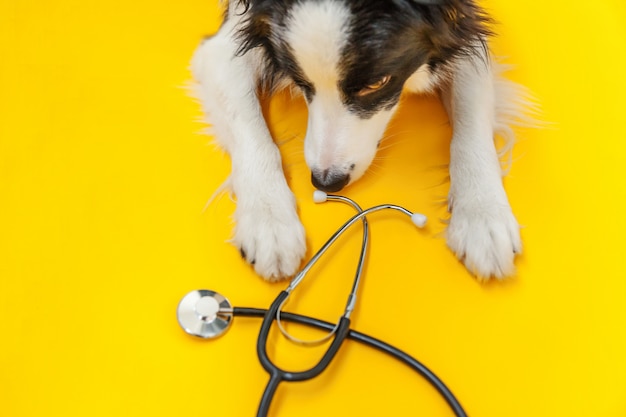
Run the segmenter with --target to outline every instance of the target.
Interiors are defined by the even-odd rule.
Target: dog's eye
[[[357,96],[362,97],[379,90],[383,87],[390,81],[391,77],[390,75],[385,75],[385,76],[361,89],[362,90],[358,91]]]

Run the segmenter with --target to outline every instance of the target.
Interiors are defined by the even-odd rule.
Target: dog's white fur
[[[235,36],[245,15],[235,1],[220,31],[198,47],[192,62],[192,71],[198,83],[197,91],[218,141],[232,158],[231,187],[237,199],[233,242],[254,265],[256,272],[267,279],[278,279],[295,274],[306,251],[305,232],[296,212],[295,198],[288,186],[281,166],[281,156],[266,125],[257,96],[257,89],[265,64],[258,47],[238,56]],[[509,276],[514,272],[514,256],[521,251],[519,228],[503,188],[501,167],[494,141],[494,133],[498,128],[507,129],[506,118],[510,116],[509,94],[515,88],[498,77],[496,65],[481,47],[484,55],[459,57],[445,78],[430,73],[427,64],[420,67],[405,83],[405,91],[420,93],[440,90],[453,127],[451,147],[449,207],[452,212],[446,235],[449,246],[473,273],[482,278]],[[396,107],[378,112],[369,119],[361,119],[347,110],[341,100],[337,85],[339,52],[348,39],[345,29],[351,16],[344,3],[330,0],[301,2],[290,11],[289,24],[273,33],[290,43],[298,65],[316,87],[316,93],[309,105],[309,118],[304,147],[306,162],[312,171],[332,169],[350,173],[351,182],[357,180],[367,169],[375,155],[377,146]]]

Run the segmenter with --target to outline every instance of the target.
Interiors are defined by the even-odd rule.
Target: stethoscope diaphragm
[[[178,322],[185,332],[191,335],[207,339],[215,338],[225,333],[231,325],[233,316],[232,307],[231,303],[222,295],[213,291],[207,290],[195,290],[183,297],[178,306],[177,313]]]

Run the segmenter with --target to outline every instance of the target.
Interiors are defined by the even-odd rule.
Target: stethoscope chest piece
[[[178,306],[177,313],[178,322],[185,332],[191,335],[207,339],[215,338],[225,333],[231,325],[233,316],[232,307],[231,303],[222,295],[213,291],[207,290],[195,290],[183,297]]]

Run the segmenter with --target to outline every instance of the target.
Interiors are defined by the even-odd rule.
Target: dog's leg
[[[501,278],[514,274],[514,256],[522,250],[518,224],[513,214],[502,183],[502,172],[494,141],[494,130],[497,115],[494,76],[488,57],[464,57],[455,65],[451,81],[441,92],[453,126],[453,136],[451,144],[449,208],[451,216],[446,235],[448,245],[464,263],[468,269],[480,278],[486,279],[492,277]]]
[[[232,168],[230,182],[237,201],[233,242],[247,261],[253,265],[257,273],[270,281],[293,275],[299,266],[306,250],[304,229],[297,215],[294,195],[289,188],[283,172],[280,152],[271,137],[263,116],[257,93],[259,78],[264,65],[258,50],[254,49],[242,56],[236,56],[237,45],[233,37],[235,18],[231,15],[217,34],[203,43],[196,52],[192,64],[194,75],[199,84],[197,91],[218,141],[231,156]]]

